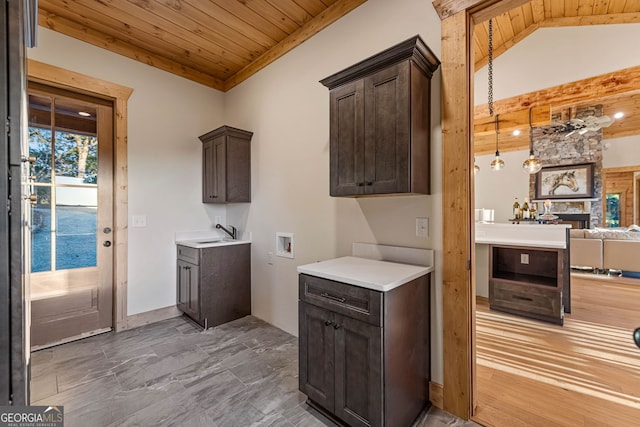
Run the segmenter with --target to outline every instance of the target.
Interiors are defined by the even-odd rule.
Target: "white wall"
[[[640,65],[640,44],[628,42],[637,39],[640,32],[640,24],[546,28],[539,29],[494,60],[494,99],[498,100],[567,83],[634,66]],[[487,66],[475,72],[474,95],[475,105],[487,103]]]
[[[505,163],[504,170],[494,171],[490,168],[491,161],[495,158],[495,154],[476,156],[476,162],[481,168],[480,172],[475,175],[475,209],[483,208],[495,210],[494,222],[504,223],[513,217],[513,208],[514,198],[518,197],[520,205],[528,197],[529,189],[529,175],[522,169],[522,164],[529,156],[528,150],[521,150],[499,154]]]
[[[40,27],[37,48],[27,50],[29,58],[129,87],[134,90],[128,105],[128,122],[129,224],[133,215],[147,215],[146,228],[129,228],[128,315],[173,305],[176,301],[174,232],[179,231],[205,229],[210,227],[216,214],[226,218],[226,208],[209,206],[201,204],[201,145],[198,136],[223,124],[223,94],[219,92],[121,56]]]
[[[352,242],[357,241],[436,249],[437,264],[433,294],[432,378],[442,384],[441,258],[441,156],[439,71],[433,82],[432,108],[432,167],[433,195],[427,196],[348,199],[329,197],[329,91],[317,81],[419,33],[436,55],[440,57],[440,22],[430,2],[419,0],[388,1],[370,0],[229,92],[225,100],[226,121],[229,125],[253,131],[252,150],[252,204],[229,207],[228,216],[253,233],[252,258],[252,306],[254,315],[296,335],[298,324],[296,266],[316,261],[350,254]],[[275,252],[275,235],[277,231],[295,233],[295,259],[275,258],[273,265],[267,263],[268,252]],[[431,239],[415,238],[415,217],[430,217]]]
[[[603,168],[611,168],[632,166],[636,166],[640,165],[640,135],[634,135],[620,138],[608,139],[603,141],[604,148],[603,153]]]

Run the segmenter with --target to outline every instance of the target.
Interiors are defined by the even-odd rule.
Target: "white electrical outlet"
[[[269,265],[273,265],[274,260],[274,256],[273,252],[268,252],[267,257],[267,264]]]
[[[419,218],[416,218],[416,235],[417,237],[421,237],[428,238],[429,236],[429,223],[428,218],[421,217],[417,217]]]
[[[529,254],[521,254],[521,264],[529,264]]]

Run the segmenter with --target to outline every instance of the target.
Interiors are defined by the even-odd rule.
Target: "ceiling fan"
[[[556,122],[544,128],[543,134],[566,133],[565,137],[568,137],[577,131],[579,135],[583,135],[587,132],[592,131],[597,131],[603,128],[609,127],[615,121],[610,117],[605,115],[596,117],[596,116],[591,115],[583,118],[573,118],[563,122]]]

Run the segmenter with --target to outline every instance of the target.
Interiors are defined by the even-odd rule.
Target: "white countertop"
[[[176,245],[181,245],[199,249],[203,248],[251,243],[251,233],[247,232],[243,233],[240,237],[240,239],[232,240],[225,234],[223,232],[216,229],[210,230],[200,230],[175,232],[175,241]]]
[[[567,229],[572,227],[567,224],[535,224],[475,223],[475,244],[488,244],[550,248],[566,248],[567,242]]]
[[[426,274],[434,271],[434,266],[420,266],[349,256],[298,266],[297,271],[301,273],[375,290],[385,292],[393,289]]]
[[[248,240],[227,240],[225,239],[217,241],[205,241],[209,239],[196,239],[194,240],[186,240],[176,241],[177,246],[178,245],[186,246],[198,249],[205,248],[223,246],[235,245],[242,244],[249,244],[252,242]]]

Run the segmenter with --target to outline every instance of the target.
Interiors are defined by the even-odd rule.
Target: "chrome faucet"
[[[217,229],[221,229],[222,230],[230,236],[233,240],[237,239],[237,230],[235,226],[230,225],[231,231],[230,231],[226,228],[220,224],[216,224],[215,228]]]

